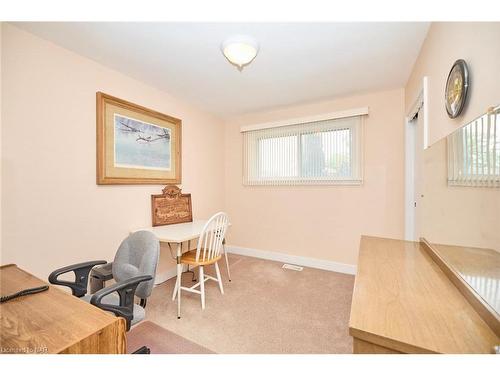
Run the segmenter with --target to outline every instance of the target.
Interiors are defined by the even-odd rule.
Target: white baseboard
[[[270,260],[313,268],[336,272],[355,275],[357,267],[356,265],[347,264],[313,258],[305,257],[270,251],[226,245],[225,248],[228,253]],[[157,285],[167,281],[168,279],[176,277],[176,267],[174,267],[156,275],[154,284]]]
[[[270,260],[313,268],[348,274],[355,275],[357,269],[356,265],[340,263],[331,261],[299,256],[276,252],[226,245],[225,248],[227,252],[240,255]]]

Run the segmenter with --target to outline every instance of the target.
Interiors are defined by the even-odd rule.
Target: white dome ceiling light
[[[231,64],[235,65],[240,71],[244,68],[243,67],[251,63],[255,58],[259,50],[259,46],[257,42],[253,37],[241,35],[237,35],[229,38],[225,40],[222,44],[221,49],[223,54]]]

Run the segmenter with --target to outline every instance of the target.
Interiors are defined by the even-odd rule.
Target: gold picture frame
[[[96,97],[97,116],[96,120],[97,166],[97,184],[181,184],[181,151],[182,121],[178,119],[98,91]]]

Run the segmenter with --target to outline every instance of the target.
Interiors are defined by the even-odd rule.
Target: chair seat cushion
[[[133,325],[145,319],[145,312],[144,308],[137,304],[134,304],[133,311],[133,318],[130,325]],[[112,293],[107,295],[102,298],[101,302],[105,304],[114,305],[119,306],[119,297],[117,293]],[[81,297],[82,301],[83,300],[90,303],[90,300],[92,296],[91,294]]]
[[[183,263],[193,265],[209,265],[214,263],[221,259],[221,255],[210,260],[207,260],[203,261],[203,250],[200,250],[200,256],[198,261],[196,261],[196,254],[197,250],[192,250],[181,255],[181,263]]]

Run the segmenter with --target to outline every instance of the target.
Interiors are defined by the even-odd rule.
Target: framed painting
[[[97,102],[97,184],[181,184],[181,120],[126,101],[103,93],[99,91],[96,96]]]

